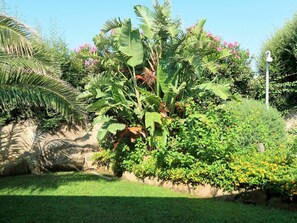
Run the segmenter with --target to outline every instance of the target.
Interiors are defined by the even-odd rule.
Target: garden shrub
[[[132,172],[140,178],[149,177],[156,177],[163,180],[170,180],[177,183],[190,183],[194,185],[207,183],[230,191],[234,190],[260,188],[265,189],[288,196],[293,196],[297,192],[295,180],[297,176],[296,166],[297,162],[296,157],[292,155],[291,151],[284,146],[286,138],[284,130],[284,124],[280,115],[276,110],[271,108],[267,110],[262,103],[252,100],[244,100],[240,102],[230,102],[223,106],[217,106],[211,103],[204,107],[196,104],[193,100],[187,100],[186,105],[185,118],[176,117],[162,119],[169,132],[167,146],[148,150],[144,138],[137,138],[134,147],[120,146],[114,151],[113,161],[115,169],[123,171],[127,170]],[[264,143],[266,150],[262,153],[258,152],[258,142]]]
[[[285,123],[279,112],[275,109],[270,106],[267,110],[265,104],[259,101],[247,99],[243,99],[241,103],[235,102],[230,102],[225,105],[225,110],[229,111],[235,119],[236,125],[236,134],[232,136],[234,136],[234,140],[237,141],[239,147],[242,149],[249,147],[256,148],[259,143],[263,143],[265,148],[270,149],[277,149],[280,145],[284,146],[286,143]]]

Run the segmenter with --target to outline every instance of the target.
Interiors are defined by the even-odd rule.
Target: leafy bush
[[[259,143],[264,143],[265,148],[272,149],[276,149],[280,147],[285,145],[287,140],[285,130],[285,123],[279,112],[275,109],[270,106],[267,110],[265,105],[261,102],[253,100],[244,99],[241,103],[233,102],[227,103],[225,109],[230,112],[235,119],[236,125],[236,134],[233,135],[234,139],[238,143],[238,147],[243,149],[247,147],[252,147],[256,148]]]
[[[160,147],[147,151],[145,139],[138,137],[134,147],[120,146],[112,152],[114,154],[112,162],[116,164],[117,170],[134,172],[138,177],[143,178],[149,176],[153,176],[163,180],[170,180],[177,183],[205,184],[206,183],[228,190],[261,188],[292,197],[297,191],[295,179],[297,175],[296,168],[297,159],[292,152],[284,147],[285,140],[284,125],[280,115],[276,110],[271,108],[268,111],[262,103],[251,100],[244,100],[240,103],[230,102],[223,106],[217,106],[211,103],[204,107],[197,104],[192,98],[185,103],[185,117],[164,118],[163,123],[169,131],[167,147]],[[265,145],[266,150],[262,153],[257,150],[259,141]]]

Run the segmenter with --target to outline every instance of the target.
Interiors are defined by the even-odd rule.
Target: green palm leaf
[[[82,110],[81,110],[80,105],[76,100],[76,93],[74,93],[72,88],[68,86],[63,82],[53,78],[49,76],[32,73],[17,73],[5,72],[7,73],[0,72],[0,107],[5,110],[9,106],[14,104],[31,105],[45,107],[49,107],[54,109],[64,116],[70,121],[74,121],[74,119],[82,114]]]
[[[31,40],[33,38],[37,39],[37,34],[31,29],[24,24],[18,21],[11,17],[4,15],[0,15],[0,41],[1,51],[3,51],[10,54],[28,56],[32,55],[33,51],[33,46]]]
[[[107,20],[103,26],[104,27],[100,30],[104,33],[106,33],[112,30],[113,29],[120,28],[123,24],[123,23],[120,18],[114,18],[116,19],[108,20]]]

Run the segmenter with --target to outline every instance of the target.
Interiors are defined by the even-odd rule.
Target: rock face
[[[39,173],[49,171],[67,171],[91,169],[95,168],[92,163],[91,158],[94,153],[99,149],[96,137],[98,130],[98,126],[89,131],[80,126],[76,126],[70,129],[64,127],[59,131],[53,134],[43,132],[39,130],[36,124],[32,121],[25,121],[21,123],[14,123],[0,128],[0,176],[16,175],[32,173]]]

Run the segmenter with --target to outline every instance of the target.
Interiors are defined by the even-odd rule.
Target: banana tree
[[[170,17],[171,11],[169,1],[164,1],[163,6],[156,2],[152,11],[147,7],[139,5],[134,7],[135,12],[141,23],[138,29],[133,28],[130,19],[123,20],[117,19],[106,21],[101,34],[94,38],[100,57],[100,64],[106,68],[105,72],[97,75],[87,87],[82,97],[91,97],[93,101],[88,110],[95,112],[97,116],[94,121],[96,124],[101,123],[102,127],[98,134],[98,141],[110,141],[110,136],[115,136],[116,145],[126,134],[148,138],[151,146],[161,147],[166,145],[167,132],[162,120],[171,117],[176,111],[176,102],[188,97],[187,93],[199,85],[199,90],[212,91],[216,94],[221,92],[216,89],[217,85],[201,86],[203,72],[216,64],[215,59],[207,63],[208,58],[200,53],[201,46],[194,52],[189,50],[198,42],[200,45],[204,35],[203,26],[206,20],[202,20],[189,32],[183,32],[180,20],[175,20]],[[228,57],[228,51],[224,51],[219,54],[219,58]],[[110,67],[105,65],[110,63]]]

